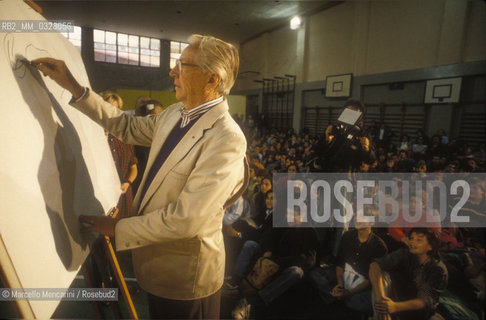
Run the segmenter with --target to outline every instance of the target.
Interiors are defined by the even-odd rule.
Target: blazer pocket
[[[179,291],[194,292],[200,252],[200,245],[199,241],[195,239],[171,242],[152,246],[152,254],[151,252],[152,261],[150,271],[152,284],[165,289]]]
[[[170,178],[179,179],[187,180],[187,179],[189,176],[189,174],[178,172],[176,169],[171,169],[167,175],[167,178],[172,177]]]
[[[179,197],[188,179],[188,175],[182,174],[175,171],[171,170],[165,178],[163,183],[158,192],[163,192],[164,196],[168,203],[176,201]]]

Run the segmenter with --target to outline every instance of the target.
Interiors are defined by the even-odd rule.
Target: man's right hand
[[[394,301],[389,298],[385,296],[376,299],[374,305],[378,320],[390,320],[391,318],[391,313],[395,313],[396,311],[394,305],[395,307],[395,305]]]
[[[32,61],[36,68],[44,74],[44,76],[48,76],[62,87],[72,93],[74,100],[82,96],[85,89],[78,83],[69,70],[66,65],[64,61],[46,57],[33,60]]]
[[[97,232],[110,237],[115,237],[115,226],[119,219],[116,219],[112,217],[108,216],[81,215],[80,215],[78,219],[79,222],[85,224],[81,228],[81,232],[84,233],[93,232]]]

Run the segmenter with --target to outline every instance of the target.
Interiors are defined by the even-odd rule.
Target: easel
[[[139,319],[123,276],[113,247],[110,238],[106,236],[102,236],[96,240],[90,254],[93,258],[95,262],[103,283],[111,287],[116,286],[120,289],[120,292],[123,297],[131,319]],[[3,262],[2,264],[3,268],[0,268],[0,278],[5,286],[11,288],[22,288],[22,286],[11,261],[1,236],[0,237],[0,257]],[[33,319],[35,316],[29,302],[25,300],[15,300],[14,305],[14,309],[19,318]],[[81,270],[83,273],[87,287],[93,288],[98,285],[94,280],[92,268],[89,267],[89,256],[82,266]],[[96,319],[102,319],[103,315],[97,301],[91,301]],[[116,320],[122,318],[118,302],[113,302],[111,305]],[[115,279],[110,279],[109,275],[106,268],[106,256],[108,258],[112,273]],[[113,209],[108,214],[115,219],[118,209]],[[12,275],[8,278],[6,274]]]
[[[138,319],[138,317],[122,273],[112,245],[109,237],[103,236],[98,239],[99,249],[91,253],[94,260],[105,262],[103,266],[106,266],[106,257],[107,257],[114,277],[127,306],[130,318]],[[22,284],[1,235],[0,236],[0,278],[2,285],[8,288],[22,288]],[[33,310],[32,306],[28,300],[15,300],[12,304],[13,308],[17,314],[17,318],[23,318],[32,319],[36,317]],[[81,269],[85,275],[87,286],[93,288],[95,284],[90,276],[92,273],[85,262]],[[42,8],[32,0],[24,0],[25,3],[38,13],[42,14]],[[102,318],[99,306],[96,302],[92,302],[93,307],[97,318]],[[115,281],[112,281],[109,276],[102,280],[106,284],[110,284]],[[121,318],[121,314],[118,307],[116,312],[114,309],[115,318]],[[106,272],[101,272],[103,278]],[[116,214],[117,210],[112,216],[113,218]],[[92,248],[96,249],[96,245]],[[103,271],[104,268],[99,270]]]
[[[116,284],[120,290],[128,309],[129,314],[131,319],[138,319],[138,316],[119,265],[114,249],[108,236],[102,236],[95,241],[91,254],[101,278],[102,284],[112,286]],[[88,257],[82,267],[82,271],[86,282],[87,287],[94,287],[97,285],[94,281],[93,270],[90,270],[88,265],[90,261]],[[118,303],[118,302],[110,304],[116,320],[122,318]],[[97,319],[102,319],[103,317],[99,305],[96,300],[91,302]],[[111,279],[106,268],[106,257],[108,257],[111,272],[115,278],[116,282]],[[114,208],[107,214],[115,219],[118,213],[118,208]]]
[[[106,258],[107,256],[111,269],[111,271],[115,278],[118,286],[126,304],[131,319],[139,319],[136,311],[118,262],[114,249],[108,236],[102,236],[95,241],[91,255],[95,262],[103,284],[107,284],[114,285],[114,281],[110,277],[105,267]],[[90,259],[88,257],[82,267],[82,270],[87,286],[92,288],[96,285],[94,281],[93,272],[88,265]],[[35,317],[29,304],[25,301],[16,301],[18,311],[23,317],[32,318]],[[37,12],[42,14],[43,10],[34,0],[24,0],[24,2]],[[102,319],[102,313],[97,302],[91,301],[97,319]],[[111,304],[116,319],[121,319],[121,313],[117,302]],[[115,219],[118,212],[118,208],[114,208],[107,214]],[[19,282],[10,287],[21,287]],[[0,253],[2,253],[2,248],[0,245]]]
[[[36,12],[37,10],[37,12],[42,14],[42,8],[36,3],[32,0],[24,0],[24,2],[34,9]]]
[[[11,260],[2,238],[0,234],[0,261],[2,262],[0,266],[0,282],[5,286],[11,288],[21,288],[21,284],[17,273],[14,268]],[[17,318],[30,319],[35,319],[34,313],[28,301],[24,300],[14,300],[14,308]],[[10,277],[7,277],[7,273],[11,275]]]

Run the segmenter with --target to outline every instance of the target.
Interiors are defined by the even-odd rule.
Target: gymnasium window
[[[175,41],[170,41],[170,68],[172,69],[176,65],[176,61],[179,59],[182,52],[188,45],[188,43],[179,42]]]
[[[61,32],[61,34],[65,37],[80,51],[81,51],[81,27],[77,26],[73,26],[74,28],[73,32]]]
[[[94,42],[94,60],[103,62],[123,64],[139,66],[154,67],[160,67],[160,40],[155,38],[146,37],[95,29],[93,34]]]

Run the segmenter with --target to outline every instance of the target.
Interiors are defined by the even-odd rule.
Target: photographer
[[[324,137],[319,141],[314,149],[314,158],[310,167],[311,171],[318,172],[357,172],[363,162],[368,164],[372,164],[376,158],[369,139],[363,129],[364,119],[365,107],[359,100],[348,100],[344,105],[345,110],[339,119],[344,120],[327,127]],[[351,121],[343,117],[347,109],[351,110],[354,117],[359,116],[357,120]],[[362,114],[356,113],[356,111]]]

